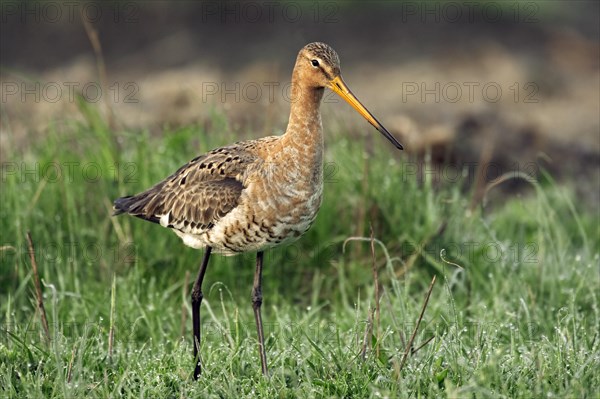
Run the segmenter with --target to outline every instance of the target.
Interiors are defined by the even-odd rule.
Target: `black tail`
[[[147,202],[152,196],[152,189],[134,196],[127,196],[116,199],[113,204],[113,212],[112,216],[114,216],[126,213],[139,218],[156,223],[160,222],[159,218],[150,213],[150,214],[144,209]]]
[[[131,206],[135,201],[135,197],[133,196],[125,196],[127,197],[122,197],[115,200],[113,204],[113,212],[112,216],[115,216],[124,213],[129,213]]]

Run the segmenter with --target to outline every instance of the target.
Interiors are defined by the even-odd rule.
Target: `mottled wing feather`
[[[226,178],[218,181],[208,181],[193,183],[191,187],[179,186],[172,186],[173,190],[163,189],[150,200],[144,210],[146,214],[151,214],[157,217],[160,223],[166,227],[174,228],[187,233],[197,234],[209,229],[221,218],[238,205],[239,198],[244,187],[241,182],[231,178]]]
[[[147,190],[134,196],[119,198],[114,203],[115,214],[126,213],[187,233],[198,234],[211,228],[219,220],[237,206],[244,187],[243,183],[245,174],[249,166],[263,161],[247,150],[243,142],[230,146],[217,149],[194,159],[166,179]]]

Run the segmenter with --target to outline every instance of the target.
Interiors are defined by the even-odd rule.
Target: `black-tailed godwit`
[[[200,306],[203,296],[201,288],[211,252],[230,255],[246,252],[257,252],[256,267],[251,299],[257,328],[259,351],[263,375],[268,375],[261,314],[263,254],[265,250],[297,239],[308,230],[315,219],[321,203],[323,188],[323,132],[320,113],[320,104],[326,87],[331,89],[345,100],[400,150],[402,146],[356,98],[341,78],[339,56],[331,47],[315,41],[300,50],[292,73],[291,108],[287,129],[283,135],[240,142],[210,151],[193,159],[170,176],[142,193],[117,199],[114,203],[115,215],[125,213],[159,224],[172,230],[190,247],[206,250],[192,291],[193,347],[195,367],[193,377],[197,378],[201,371],[198,349],[200,342]]]

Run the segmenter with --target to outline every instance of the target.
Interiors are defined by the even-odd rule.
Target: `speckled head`
[[[332,90],[348,103],[391,142],[397,149],[403,149],[402,145],[390,134],[387,130],[360,102],[347,86],[341,76],[340,63],[339,57],[335,50],[325,43],[319,42],[314,42],[308,44],[301,49],[298,55],[294,69],[293,78],[293,83],[307,89],[311,88],[321,90],[326,87]]]
[[[331,81],[340,75],[340,63],[338,55],[331,47],[324,43],[318,42],[314,42],[303,47],[299,52],[294,70],[294,76],[295,84],[315,89],[322,89],[329,86]]]
[[[307,45],[300,51],[300,55],[310,60],[313,68],[320,68],[330,80],[339,75],[340,75],[340,62],[339,57],[335,50],[325,43],[319,42],[314,42]],[[314,61],[319,62],[316,66]]]

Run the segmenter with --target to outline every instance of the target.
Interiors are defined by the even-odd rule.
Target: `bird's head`
[[[329,88],[347,102],[394,145],[398,149],[404,148],[373,115],[367,110],[350,90],[342,78],[341,73],[339,57],[335,50],[325,43],[317,42],[313,42],[303,47],[300,51],[297,58],[295,69],[295,78],[302,82],[303,85],[307,85],[316,89]]]

